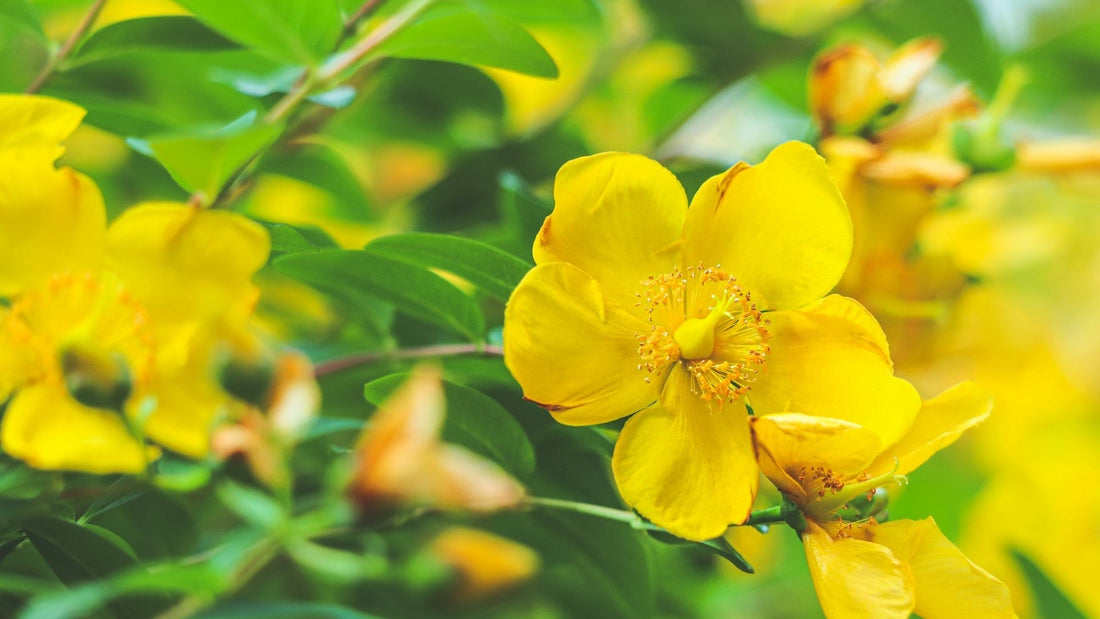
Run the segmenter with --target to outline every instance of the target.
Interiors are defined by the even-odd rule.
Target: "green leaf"
[[[467,280],[488,295],[502,301],[507,301],[512,291],[531,267],[531,265],[505,252],[476,240],[443,234],[419,233],[409,233],[381,237],[368,244],[367,249],[375,253],[425,267],[441,269]]]
[[[62,582],[68,585],[101,578],[120,570],[136,565],[136,561],[127,547],[120,545],[117,536],[104,534],[105,530],[99,527],[83,526],[65,520],[46,518],[34,518],[22,522],[22,528],[31,543]]]
[[[344,432],[361,432],[365,426],[365,422],[361,419],[337,417],[317,417],[309,427],[303,439],[308,441],[332,434]]]
[[[277,174],[308,183],[330,194],[334,199],[335,205],[332,214],[351,221],[360,222],[374,219],[375,215],[368,200],[363,186],[353,172],[346,157],[342,155],[339,149],[326,144],[309,144],[286,154],[280,154],[264,160],[263,165],[263,172]]]
[[[317,64],[333,51],[343,26],[338,0],[180,0],[180,4],[195,13],[196,17],[229,38],[274,58],[302,64]]]
[[[26,0],[6,0],[0,3],[0,53],[5,60],[0,65],[0,91],[19,91],[28,86],[49,58],[48,40],[44,33],[35,8]]]
[[[646,529],[651,538],[663,543],[674,545],[695,545],[720,556],[742,572],[750,574],[756,572],[751,565],[728,540],[723,537],[719,537],[699,542],[682,539],[664,530],[656,529]]]
[[[34,597],[20,615],[20,619],[65,619],[87,617],[95,610],[114,599],[123,596],[141,595],[149,599],[149,594],[187,594],[211,597],[224,589],[226,585],[225,579],[206,565],[163,565],[153,570],[135,569],[120,573],[106,579],[59,591],[50,591]],[[121,602],[131,602],[132,597],[115,604],[116,609]]]
[[[330,250],[311,254],[288,255],[277,259],[274,264],[277,269],[307,284],[319,289],[346,287],[358,289],[394,304],[398,310],[421,320],[450,329],[474,341],[479,341],[484,333],[484,320],[474,300],[446,280],[428,270],[364,250]]]
[[[179,185],[190,192],[204,194],[208,200],[214,199],[228,179],[243,165],[278,137],[281,132],[281,125],[254,124],[257,118],[254,111],[219,130],[205,134],[155,138],[149,140],[148,145],[158,161],[164,166]]]
[[[262,529],[270,529],[284,521],[284,511],[274,499],[266,494],[256,489],[238,484],[228,480],[217,486],[217,494],[224,504],[238,516],[247,522]]]
[[[127,544],[114,533],[93,525],[82,526],[66,520],[46,518],[37,518],[24,521],[21,526],[28,539],[51,570],[63,583],[70,587],[85,582],[96,582],[127,569],[138,568],[137,562]],[[121,600],[112,606],[116,615],[123,617],[144,617],[153,615],[162,605],[155,600],[146,599]]]
[[[1085,619],[1086,615],[1078,609],[1074,603],[1069,599],[1065,595],[1029,557],[1018,550],[1011,550],[1010,553],[1025,577],[1035,601],[1037,616],[1062,619]]]
[[[346,607],[330,604],[282,601],[276,602],[235,600],[223,603],[192,616],[195,619],[363,619],[376,619],[378,618]]]
[[[558,76],[558,70],[553,60],[543,47],[516,21],[502,14],[485,9],[476,9],[453,2],[444,2],[431,7],[413,24],[395,35],[380,47],[376,53],[383,56],[444,61],[505,69],[536,76],[553,78]]]
[[[84,63],[129,53],[145,51],[182,51],[186,52],[215,51],[238,48],[237,44],[227,39],[191,16],[172,15],[130,19],[110,24],[93,32],[77,50],[74,62]]]
[[[461,445],[497,463],[517,477],[526,478],[532,474],[535,464],[534,450],[526,434],[510,413],[491,398],[474,389],[448,381],[444,381],[444,390],[446,401],[446,414],[443,436],[444,440]],[[383,402],[402,384],[407,381],[409,374],[402,373],[389,375],[366,384],[364,388],[364,396],[368,401],[377,406]]]
[[[308,239],[300,232],[290,225],[279,223],[261,223],[268,231],[271,242],[271,255],[275,255],[319,252],[320,248]]]
[[[545,219],[552,212],[552,205],[537,196],[520,176],[510,171],[503,171],[498,178],[499,191],[498,198],[498,208],[501,220],[505,223],[514,238],[513,250],[526,259],[531,257],[533,243]]]

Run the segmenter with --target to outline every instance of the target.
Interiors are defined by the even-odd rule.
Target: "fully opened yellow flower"
[[[778,147],[758,166],[740,164],[704,183],[689,208],[684,190],[672,174],[657,163],[639,155],[608,153],[571,161],[557,173],[554,208],[533,245],[536,265],[518,286],[507,306],[504,332],[505,362],[530,399],[549,409],[558,421],[572,425],[599,424],[630,415],[614,448],[613,472],[623,498],[641,514],[685,538],[700,539],[718,536],[729,524],[743,522],[751,508],[758,477],[747,420],[747,404],[758,415],[797,410],[863,423],[892,410],[893,417],[875,426],[886,443],[897,441],[919,407],[919,397],[907,382],[894,378],[884,337],[871,316],[855,302],[838,296],[822,297],[835,285],[847,263],[852,244],[849,216],[821,158],[808,145],[791,142]]]
[[[969,617],[1014,617],[1007,587],[965,557],[939,530],[932,519],[876,523],[875,489],[914,469],[988,415],[991,404],[989,394],[965,382],[924,403],[918,418],[899,441],[888,447],[873,430],[847,421],[790,413],[754,419],[753,428],[762,472],[804,513],[807,527],[801,533],[814,585],[827,618],[908,618],[913,612],[927,619]]]

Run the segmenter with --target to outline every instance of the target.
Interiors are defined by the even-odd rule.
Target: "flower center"
[[[4,340],[10,343],[23,367],[15,380],[20,385],[46,380],[61,380],[72,390],[73,384],[79,384],[81,393],[93,388],[106,392],[129,392],[132,385],[145,383],[153,369],[155,346],[145,310],[111,274],[64,274],[56,275],[18,298],[0,326]]]
[[[735,278],[717,266],[706,268],[700,265],[649,278],[643,282],[637,305],[646,309],[651,325],[650,333],[636,334],[639,345],[640,369],[647,373],[643,380],[649,382],[652,374],[663,375],[676,362],[691,374],[693,391],[705,400],[719,399],[733,401],[745,393],[761,368],[769,351],[767,321],[751,300],[751,294],[740,287]]]

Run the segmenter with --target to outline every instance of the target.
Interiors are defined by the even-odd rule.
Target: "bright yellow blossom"
[[[940,531],[933,520],[875,522],[875,490],[909,472],[989,415],[991,401],[987,393],[965,382],[924,403],[911,428],[893,445],[883,442],[878,433],[848,421],[790,413],[753,419],[753,429],[763,473],[797,506],[807,524],[801,534],[810,570],[825,616],[832,618],[909,618],[913,612],[928,619],[964,617],[1015,617],[1006,586],[966,558]]]
[[[852,243],[849,216],[821,158],[807,145],[793,142],[778,147],[758,166],[740,164],[704,183],[689,207],[682,187],[671,173],[655,162],[639,155],[608,153],[570,161],[559,171],[555,184],[555,210],[544,222],[533,249],[537,266],[520,282],[506,308],[504,335],[505,362],[530,399],[549,409],[558,421],[570,425],[600,424],[636,413],[625,424],[613,454],[613,472],[623,498],[641,514],[686,539],[717,537],[731,523],[743,523],[751,506],[758,478],[747,420],[747,405],[759,416],[798,409],[863,424],[875,419],[883,442],[896,442],[917,412],[920,398],[909,384],[893,377],[885,338],[872,317],[857,303],[839,296],[822,297],[835,285],[847,262]]]

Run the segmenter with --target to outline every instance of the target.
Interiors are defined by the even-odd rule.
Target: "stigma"
[[[645,372],[644,381],[651,382],[652,375],[667,376],[668,369],[678,367],[689,373],[693,392],[704,400],[733,401],[745,394],[764,364],[769,350],[767,320],[751,299],[751,293],[742,289],[735,277],[718,267],[698,266],[646,278],[638,295],[637,306],[646,309],[651,327],[649,332],[636,334],[640,359],[638,369]]]

